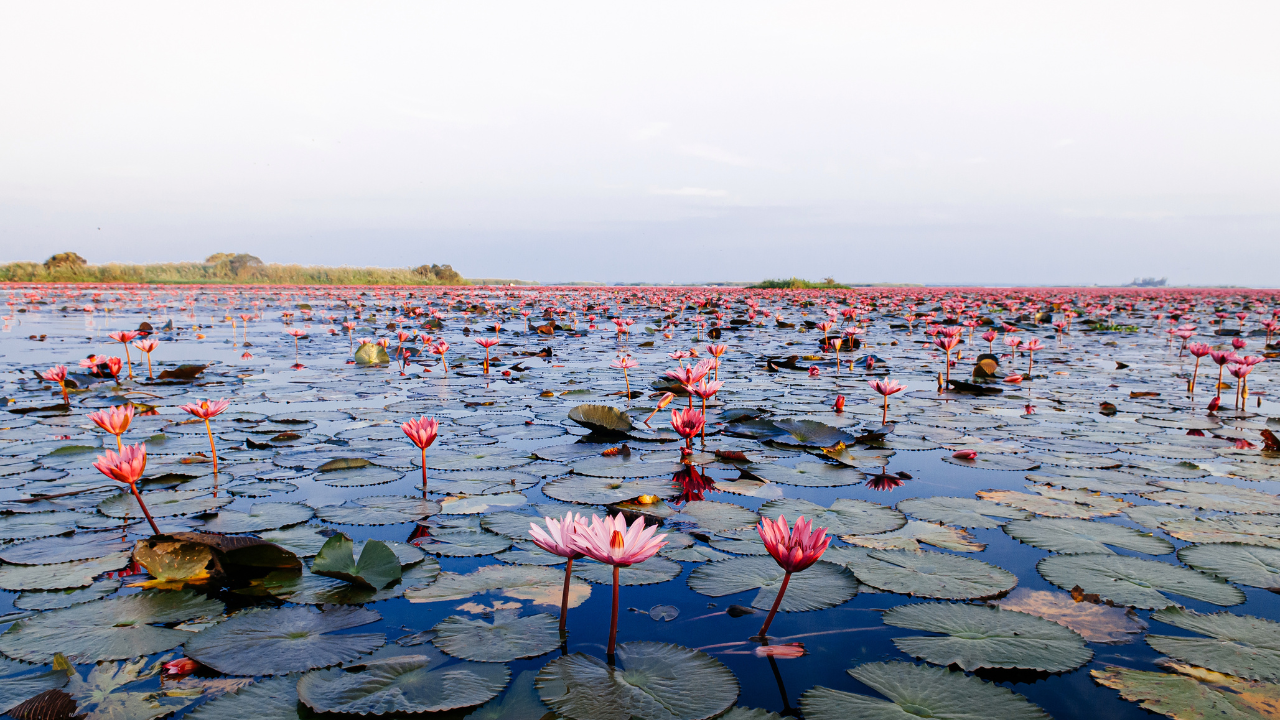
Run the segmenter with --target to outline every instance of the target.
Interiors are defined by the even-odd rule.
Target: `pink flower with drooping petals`
[[[757,527],[757,531],[767,550],[781,568],[788,573],[803,571],[818,561],[830,544],[831,538],[826,537],[827,528],[812,528],[811,523],[802,516],[798,518],[793,529],[788,526],[784,515],[780,515],[775,522],[765,518]]]
[[[99,456],[93,466],[105,475],[112,479],[132,486],[141,478],[146,466],[146,449],[145,443],[136,445],[125,445],[119,454],[109,449],[104,450],[105,455]]]
[[[550,553],[565,558],[575,559],[583,557],[576,544],[575,535],[580,528],[585,528],[587,524],[584,516],[569,511],[559,521],[548,516],[544,518],[545,530],[537,524],[531,522],[531,528],[530,533],[532,540],[537,546]]]
[[[121,343],[127,343],[138,337],[140,333],[133,331],[122,330],[109,333],[109,337],[114,340]]]
[[[134,409],[131,404],[127,404],[104,409],[91,413],[86,417],[107,432],[118,437],[127,431],[134,416]]]
[[[425,450],[436,440],[438,433],[438,421],[424,417],[410,420],[402,424],[401,428],[408,438],[420,449]]]
[[[868,382],[869,386],[876,392],[886,397],[906,389],[907,386],[891,379],[887,380],[880,380],[876,379]]]
[[[1201,343],[1191,343],[1186,348],[1189,353],[1198,358],[1202,358],[1210,354],[1211,348],[1207,344]]]
[[[206,399],[201,401],[199,405],[193,404],[180,405],[180,409],[194,416],[203,420],[208,420],[224,412],[231,404],[229,400],[225,399],[221,399],[212,402]]]
[[[45,380],[51,382],[61,383],[65,381],[67,376],[67,368],[63,365],[56,365],[48,370],[40,372],[40,376]]]

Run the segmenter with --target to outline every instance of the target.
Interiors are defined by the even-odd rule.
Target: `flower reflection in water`
[[[714,481],[709,477],[701,475],[695,467],[688,466],[673,475],[673,482],[679,484],[682,491],[676,502],[684,503],[692,501],[700,501],[704,499],[704,494],[715,489]]]
[[[903,477],[902,475],[887,473],[887,468],[882,467],[881,473],[868,476],[864,483],[868,487],[873,490],[880,491],[890,491],[904,485],[906,479],[910,479],[910,476]]]

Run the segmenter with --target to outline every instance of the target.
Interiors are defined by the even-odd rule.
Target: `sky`
[[[76,251],[93,263],[194,261],[216,252],[250,252],[268,262],[397,267],[446,262],[468,277],[680,283],[789,277],[938,284],[1123,284],[1138,276],[1168,277],[1170,284],[1280,286],[1280,44],[1275,41],[1280,5],[1273,2],[715,2],[321,2],[54,2],[0,3],[0,262],[43,259],[58,251]]]

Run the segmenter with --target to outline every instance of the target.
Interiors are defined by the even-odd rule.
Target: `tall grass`
[[[329,285],[464,285],[471,284],[448,266],[424,266],[420,268],[334,267],[281,264],[258,264],[234,268],[227,262],[204,263],[192,262],[150,264],[56,265],[51,267],[35,262],[17,262],[0,266],[0,282],[133,283],[196,284]]]
[[[831,279],[827,279],[821,282],[814,282],[793,277],[789,279],[767,279],[751,287],[765,289],[843,289],[849,286],[840,284]]]

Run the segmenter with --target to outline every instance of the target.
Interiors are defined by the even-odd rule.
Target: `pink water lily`
[[[433,444],[437,437],[439,426],[436,420],[424,416],[404,422],[401,427],[405,435],[421,450],[422,488],[425,495],[427,489],[426,449]]]
[[[887,404],[889,396],[906,389],[907,386],[891,379],[887,380],[876,380],[869,381],[869,384],[872,389],[883,397],[882,416],[882,425],[887,424]]]
[[[123,446],[118,454],[108,449],[103,456],[99,456],[93,466],[109,478],[128,485],[151,527],[155,535],[160,533],[136,486],[146,467],[146,448],[144,443],[139,445]]]
[[[563,557],[567,560],[563,587],[559,628],[562,634],[565,631],[573,564],[574,560],[584,557],[576,543],[575,536],[578,531],[586,527],[585,516],[569,512],[559,520],[548,517],[544,518],[545,530],[534,523],[530,522],[530,533],[532,540],[537,546],[554,555]]]
[[[180,405],[180,409],[204,421],[210,445],[213,461],[213,469],[215,480],[215,498],[216,496],[216,483],[218,472],[218,458],[209,420],[227,410],[231,402],[226,399],[220,399],[212,402],[206,399],[201,401],[199,405],[193,404]]]
[[[622,513],[602,519],[593,515],[589,526],[578,525],[573,534],[573,541],[580,552],[585,556],[613,567],[613,597],[611,622],[607,652],[608,656],[613,657],[616,643],[619,597],[619,569],[645,561],[666,545],[665,535],[656,535],[657,525],[646,527],[644,517],[639,517],[628,527]]]
[[[121,435],[128,430],[134,415],[134,409],[131,403],[104,409],[91,413],[86,417],[103,430],[115,436],[117,440],[118,449],[123,450]]]
[[[819,560],[829,546],[831,538],[826,537],[827,528],[812,528],[811,522],[800,516],[796,521],[794,530],[788,526],[784,515],[780,515],[775,522],[765,517],[757,527],[758,533],[768,552],[785,572],[784,578],[774,603],[757,637],[765,638],[786,591],[792,574],[807,569]]]

